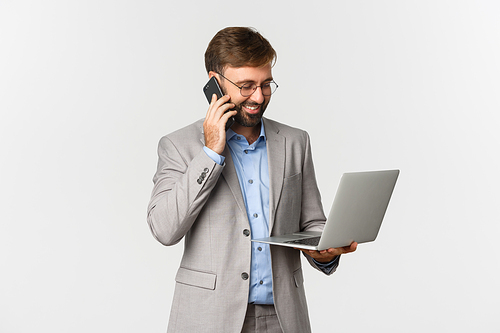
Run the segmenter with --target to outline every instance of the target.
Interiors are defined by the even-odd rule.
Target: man
[[[277,86],[271,73],[277,55],[269,42],[256,31],[249,28],[232,27],[221,30],[214,36],[205,53],[205,63],[209,78],[215,76],[225,95],[218,100],[213,96],[205,118],[162,138],[158,149],[159,159],[152,196],[148,209],[148,222],[155,238],[165,245],[173,245],[185,238],[184,253],[176,278],[176,285],[168,328],[168,332],[310,332],[299,249],[250,242],[255,238],[307,230],[322,230],[325,218],[315,178],[308,133],[262,117]],[[338,265],[340,254],[355,251],[358,244],[354,243],[349,247],[316,251],[303,251],[311,265],[327,274],[332,274]],[[226,133],[225,126],[231,116],[236,121]]]

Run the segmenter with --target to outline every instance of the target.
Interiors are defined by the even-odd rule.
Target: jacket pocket
[[[293,273],[293,277],[295,285],[298,289],[298,287],[302,286],[302,285],[304,281],[302,269],[300,268]]]
[[[197,271],[189,269],[184,267],[180,267],[177,273],[175,280],[176,282],[205,289],[215,290],[216,282],[216,274],[212,273]]]

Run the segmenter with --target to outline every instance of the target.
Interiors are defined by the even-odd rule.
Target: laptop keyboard
[[[317,246],[321,237],[319,235],[318,237],[306,238],[297,240],[287,241],[284,243],[296,244],[309,245],[313,246]]]

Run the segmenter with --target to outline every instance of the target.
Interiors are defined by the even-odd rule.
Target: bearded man
[[[277,54],[269,42],[259,33],[252,28],[230,27],[219,31],[210,42],[205,54],[205,64],[209,78],[216,78],[224,94],[221,98],[213,96],[205,118],[163,137],[160,141],[158,149],[159,160],[147,218],[154,237],[164,245],[174,245],[184,238],[184,253],[177,273],[175,290],[168,328],[168,332],[311,332],[304,287],[300,251],[293,248],[254,243],[251,239],[303,231],[321,231],[326,221],[314,172],[309,136],[306,132],[263,117],[272,95],[278,88],[271,73]],[[303,251],[310,265],[329,276],[336,270],[341,254],[355,251],[357,244],[351,246],[320,251]],[[225,125],[232,116],[235,121],[226,132]]]

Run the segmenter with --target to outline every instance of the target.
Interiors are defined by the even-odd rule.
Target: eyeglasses
[[[255,85],[257,84],[249,83],[247,83],[242,86],[239,86],[227,78],[223,75],[219,73],[218,74],[220,75],[225,79],[240,89],[240,94],[244,97],[248,97],[252,95],[256,90],[259,87],[260,87],[263,95],[265,96],[269,96],[271,95],[277,90],[278,86],[276,82],[272,81],[265,83],[260,86]]]

